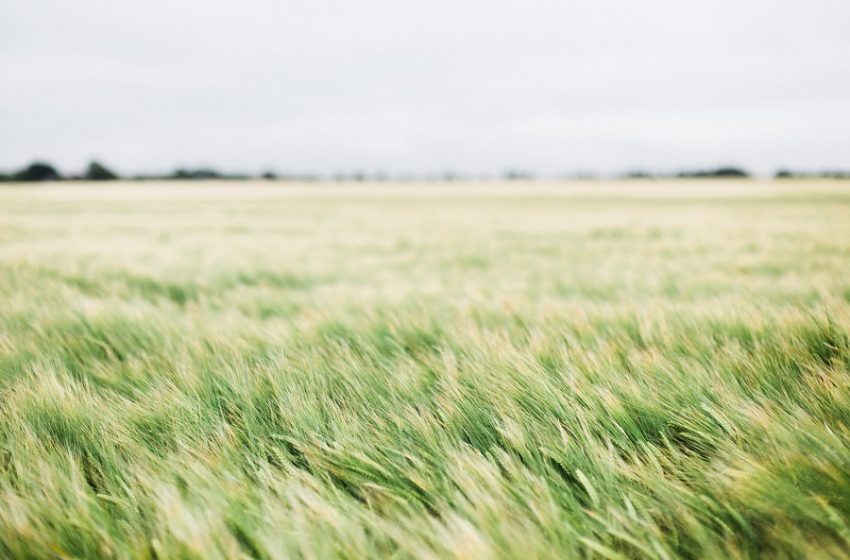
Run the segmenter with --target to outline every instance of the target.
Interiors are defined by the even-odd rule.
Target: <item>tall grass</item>
[[[0,556],[12,558],[323,558],[328,557],[509,558],[850,557],[850,191],[829,184],[725,185],[669,185],[287,188],[249,186],[0,189]]]

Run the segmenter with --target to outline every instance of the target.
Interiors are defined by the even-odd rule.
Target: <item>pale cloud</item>
[[[548,175],[586,168],[610,173],[638,166],[662,169],[733,163],[765,172],[782,165],[804,168],[850,167],[850,4],[846,0],[784,1],[664,0],[650,3],[621,0],[500,2],[471,0],[465,2],[396,0],[332,2],[150,0],[146,2],[32,0],[4,5],[0,19],[0,168],[11,168],[41,156],[73,172],[94,156],[126,172],[159,171],[178,165],[211,165],[231,170],[255,171],[265,168],[332,173],[339,170],[434,172],[450,169],[478,173],[520,166]]]

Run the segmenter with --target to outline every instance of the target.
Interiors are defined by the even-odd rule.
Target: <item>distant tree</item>
[[[187,169],[178,169],[168,178],[182,180],[213,179],[221,178],[223,176],[218,172],[211,169],[197,169],[193,170]]]
[[[748,178],[750,173],[742,169],[735,167],[722,167],[717,169],[713,172],[713,176],[718,177],[731,177]]]
[[[775,178],[780,179],[786,179],[793,178],[795,177],[795,173],[789,170],[785,169],[781,169],[776,172],[775,177]]]
[[[655,177],[652,173],[646,171],[640,170],[636,170],[626,173],[623,177],[627,179],[651,179]]]
[[[511,169],[503,172],[503,179],[508,181],[521,180],[531,180],[533,177],[532,173],[523,170],[515,169]]]
[[[118,175],[97,161],[91,161],[88,166],[84,175],[82,179],[94,181],[114,180],[119,179]]]
[[[749,173],[742,169],[735,167],[727,166],[709,170],[687,171],[679,172],[676,177],[685,178],[746,178],[750,177]]]
[[[263,173],[262,173],[261,177],[264,179],[269,180],[275,180],[279,177],[278,176],[275,172],[271,171],[267,171]]]
[[[35,161],[25,168],[13,174],[13,180],[18,181],[30,182],[49,181],[61,180],[61,175],[53,166],[45,162]]]
[[[8,174],[4,173],[0,173],[0,182],[7,182],[12,181],[12,176]]]

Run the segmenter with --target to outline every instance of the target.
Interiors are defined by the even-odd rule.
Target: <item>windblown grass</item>
[[[510,558],[848,557],[850,549],[850,189],[826,183],[710,183],[655,185],[262,187],[257,185],[9,188],[0,189],[0,556],[14,558],[334,557]]]

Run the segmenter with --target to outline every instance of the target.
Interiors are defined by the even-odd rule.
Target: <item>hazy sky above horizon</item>
[[[440,172],[499,173],[511,167],[556,174],[585,170],[609,174],[639,167],[664,171],[735,163],[763,173],[780,167],[850,169],[850,0],[662,0],[649,3],[621,0],[431,1],[395,0],[354,1],[201,0],[126,2],[111,0],[30,0],[4,3],[0,17],[0,169],[13,169],[37,157],[51,161],[67,172],[79,171],[94,157],[126,173],[164,171],[179,166],[211,166],[227,171],[332,172]]]

